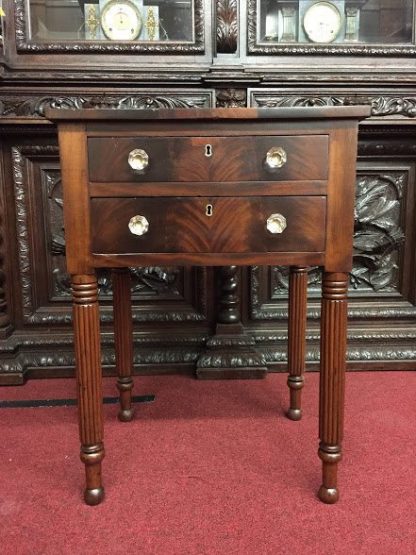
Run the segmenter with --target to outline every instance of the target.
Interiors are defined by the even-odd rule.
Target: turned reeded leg
[[[131,400],[133,384],[132,372],[133,368],[133,332],[132,319],[131,296],[131,279],[129,270],[126,268],[112,270],[113,295],[114,317],[115,357],[118,378],[117,379],[117,385],[120,395],[120,409],[118,415],[119,420],[125,422],[131,421],[133,417],[133,410],[131,404]]]
[[[337,467],[342,457],[341,448],[343,433],[344,399],[347,331],[347,299],[348,273],[324,273],[323,277],[322,296],[321,331],[320,395],[320,442],[318,454],[323,464],[323,482],[318,494],[319,498],[326,503],[335,503],[339,497],[339,491],[337,485]]]
[[[78,395],[78,409],[81,446],[81,461],[85,464],[86,474],[86,486],[84,498],[88,505],[95,505],[100,503],[104,496],[104,491],[101,478],[101,463],[104,456],[103,433],[102,396],[102,382],[100,340],[98,293],[96,275],[73,275],[72,279],[73,305],[74,338]]]
[[[305,357],[306,345],[307,294],[307,283],[308,277],[307,268],[303,267],[291,267],[289,278],[289,308],[288,331],[288,370],[289,374],[287,383],[290,391],[290,406],[287,412],[288,418],[295,421],[300,420],[302,416],[301,401],[301,395],[304,384]]]

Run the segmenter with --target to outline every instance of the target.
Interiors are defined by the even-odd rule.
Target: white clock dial
[[[140,13],[138,9],[133,3],[128,0],[111,0],[104,8],[101,13],[101,26],[106,37],[111,40],[123,41],[126,40],[135,40],[140,34],[143,25],[143,21]]]
[[[304,16],[303,23],[304,29],[306,34],[311,41],[318,43],[329,43],[335,40],[341,31],[342,25],[342,16],[339,10],[334,4],[327,2],[318,2],[310,7],[306,12]]]

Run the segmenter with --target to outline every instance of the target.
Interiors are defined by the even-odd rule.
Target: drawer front
[[[223,182],[238,181],[327,180],[328,144],[328,137],[323,135],[311,136],[221,137],[150,137],[124,137],[88,138],[89,174],[90,181],[97,182],[199,182],[218,181]],[[129,156],[131,165],[140,167],[134,171],[129,164]]]
[[[157,253],[211,253],[286,252],[323,252],[325,244],[326,196],[305,196],[301,197],[247,197],[243,198],[219,197],[192,198],[182,197],[138,198],[92,198],[91,203],[92,252],[98,254]]]

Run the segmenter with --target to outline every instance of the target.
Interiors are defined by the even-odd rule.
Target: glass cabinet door
[[[310,45],[311,50],[319,51],[319,46],[331,46],[336,50],[338,45],[356,45],[359,52],[359,45],[411,45],[415,44],[414,21],[415,17],[414,0],[249,0],[249,46],[253,51],[262,46],[264,51],[293,46],[297,44]]]
[[[203,0],[16,0],[19,4],[24,2],[25,22],[25,40],[31,44],[67,44],[65,50],[69,51],[73,43],[85,43],[86,48],[89,43],[112,44],[117,43],[128,50],[147,51],[158,50],[162,52],[176,50],[186,52],[186,45],[194,45],[197,51],[202,39],[203,17]]]

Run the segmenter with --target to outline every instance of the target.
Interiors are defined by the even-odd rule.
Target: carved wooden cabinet
[[[5,16],[1,18],[0,97],[0,383],[17,383],[32,375],[65,375],[73,370],[69,280],[66,274],[59,157],[55,127],[44,118],[45,107],[133,109],[178,108],[371,105],[373,117],[361,126],[359,138],[354,261],[350,282],[349,369],[414,369],[416,365],[416,245],[415,182],[416,148],[413,125],[416,114],[415,27],[415,2],[411,0],[331,1],[325,36],[316,35],[324,3],[317,0],[278,1],[194,0],[179,2],[135,0],[135,38],[129,41],[107,29],[103,16],[111,7],[111,0],[50,2],[46,0],[2,2]],[[267,369],[285,369],[287,347],[288,277],[284,268],[253,266],[242,270],[229,266],[216,269],[165,267],[132,268],[133,310],[137,372],[188,371],[203,376],[262,376]],[[102,304],[104,372],[113,372],[112,287],[108,273],[98,275]],[[318,359],[319,274],[313,267],[308,270],[309,293],[307,361],[313,367]]]

